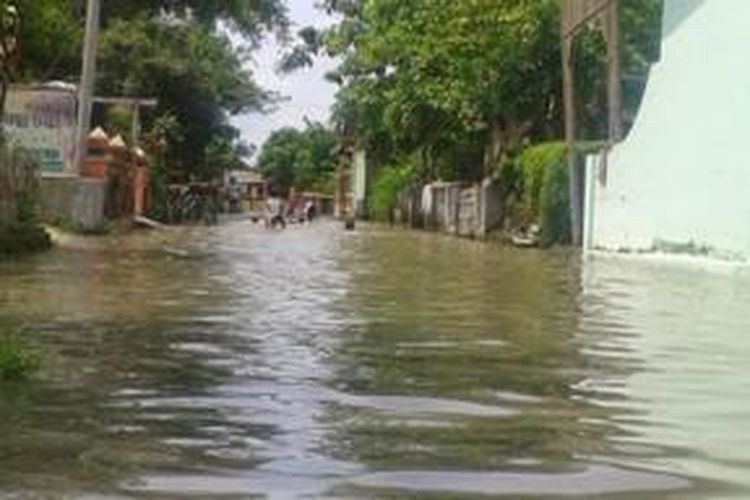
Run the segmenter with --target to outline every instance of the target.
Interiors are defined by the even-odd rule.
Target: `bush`
[[[559,161],[565,161],[565,147],[563,143],[553,142],[528,147],[522,150],[515,160],[515,164],[520,182],[521,196],[519,197],[525,211],[532,215],[534,219],[538,219],[540,212],[540,199],[545,180],[549,167]]]
[[[369,191],[368,202],[368,208],[369,214],[373,219],[382,221],[389,220],[398,200],[398,194],[412,182],[415,170],[414,163],[410,157],[394,164],[379,168]]]
[[[569,243],[571,230],[569,185],[569,171],[566,159],[565,148],[563,148],[561,155],[554,158],[550,157],[550,161],[544,170],[544,174],[539,194],[539,223],[541,230],[542,245],[563,244]]]
[[[47,250],[52,247],[52,242],[48,233],[41,227],[35,224],[26,222],[19,222],[0,228],[0,255],[16,255]]]
[[[37,165],[27,151],[17,145],[6,142],[0,130],[0,175],[13,186],[10,198],[15,204],[15,213],[10,212],[10,217],[6,217],[6,223],[0,226],[0,256],[14,255],[51,249],[52,243],[49,235],[39,224],[38,200],[39,196],[39,180],[37,174]]]
[[[501,167],[503,179],[513,179],[513,186],[510,190],[515,196],[516,202],[510,209],[514,223],[525,226],[535,224],[539,225],[543,244],[548,245],[568,242],[570,230],[569,187],[569,180],[566,155],[567,149],[563,142],[550,142],[527,147]]]
[[[0,382],[5,381],[20,381],[28,379],[33,373],[37,371],[40,365],[40,357],[38,352],[21,339],[18,334],[4,334],[0,336]]]

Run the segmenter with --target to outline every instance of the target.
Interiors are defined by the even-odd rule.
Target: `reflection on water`
[[[234,498],[367,498],[504,496],[644,499],[663,498],[742,498],[750,492],[750,401],[742,369],[748,356],[750,273],[741,268],[603,257],[584,258],[568,252],[521,252],[429,234],[366,228],[352,235],[330,223],[272,234],[240,222],[215,228],[186,230],[101,241],[80,240],[47,255],[0,265],[0,326],[21,330],[45,351],[45,372],[28,387],[0,386],[0,494],[170,498],[187,495]]]

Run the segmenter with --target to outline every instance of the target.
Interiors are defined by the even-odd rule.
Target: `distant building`
[[[224,183],[225,188],[231,184],[233,178],[234,182],[240,186],[242,200],[241,201],[241,207],[245,210],[260,210],[265,202],[268,192],[268,183],[258,169],[254,167],[248,167],[229,170],[225,172]]]

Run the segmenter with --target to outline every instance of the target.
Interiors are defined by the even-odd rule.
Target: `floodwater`
[[[242,221],[211,228],[197,228],[98,240],[72,240],[47,255],[0,264],[0,329],[19,330],[44,353],[43,371],[28,385],[0,385],[0,498],[470,498],[483,497],[648,499],[749,498],[750,486],[750,269],[724,264],[580,255],[566,251],[517,251],[433,234],[369,227],[347,234],[337,223],[321,222],[312,227],[270,233]]]

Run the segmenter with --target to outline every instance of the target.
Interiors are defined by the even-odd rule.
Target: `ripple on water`
[[[506,407],[487,405],[472,402],[439,398],[407,396],[385,396],[340,394],[334,398],[340,404],[394,413],[401,415],[447,415],[481,417],[505,417],[515,414],[515,410]]]
[[[434,471],[400,471],[375,473],[352,479],[351,484],[365,488],[388,489],[427,493],[449,492],[480,495],[528,495],[539,496],[546,495],[578,497],[593,495],[606,495],[631,492],[650,492],[663,493],[676,492],[689,489],[692,485],[689,480],[678,476],[623,469],[608,465],[595,464],[583,466],[582,470],[570,473],[541,473]]]
[[[705,498],[702,489],[711,480],[750,492],[749,381],[742,375],[750,357],[749,276],[719,275],[658,264],[585,262],[572,252],[518,252],[431,234],[366,228],[347,234],[331,223],[274,234],[240,222],[212,228],[179,230],[154,238],[143,236],[117,250],[86,245],[0,266],[0,314],[7,329],[21,324],[50,361],[28,391],[0,390],[0,487],[43,497],[62,491],[79,498],[90,491],[113,492],[168,498],[252,495],[275,498],[350,496],[460,496],[498,495],[509,497]],[[166,256],[163,247],[177,249],[175,254],[199,259]]]
[[[581,464],[575,472],[550,473],[446,471],[394,471],[358,474],[356,465],[340,464],[340,469],[330,468],[333,463],[299,460],[301,474],[296,474],[293,466],[279,471],[259,472],[242,475],[221,476],[157,475],[147,477],[139,484],[125,487],[130,491],[153,494],[230,495],[266,494],[273,498],[305,497],[309,495],[321,496],[345,488],[394,491],[406,494],[446,494],[502,496],[547,496],[579,498],[586,496],[611,495],[629,493],[673,494],[691,489],[691,481],[680,476],[627,469],[605,464]],[[310,466],[319,467],[323,474],[309,476]]]

